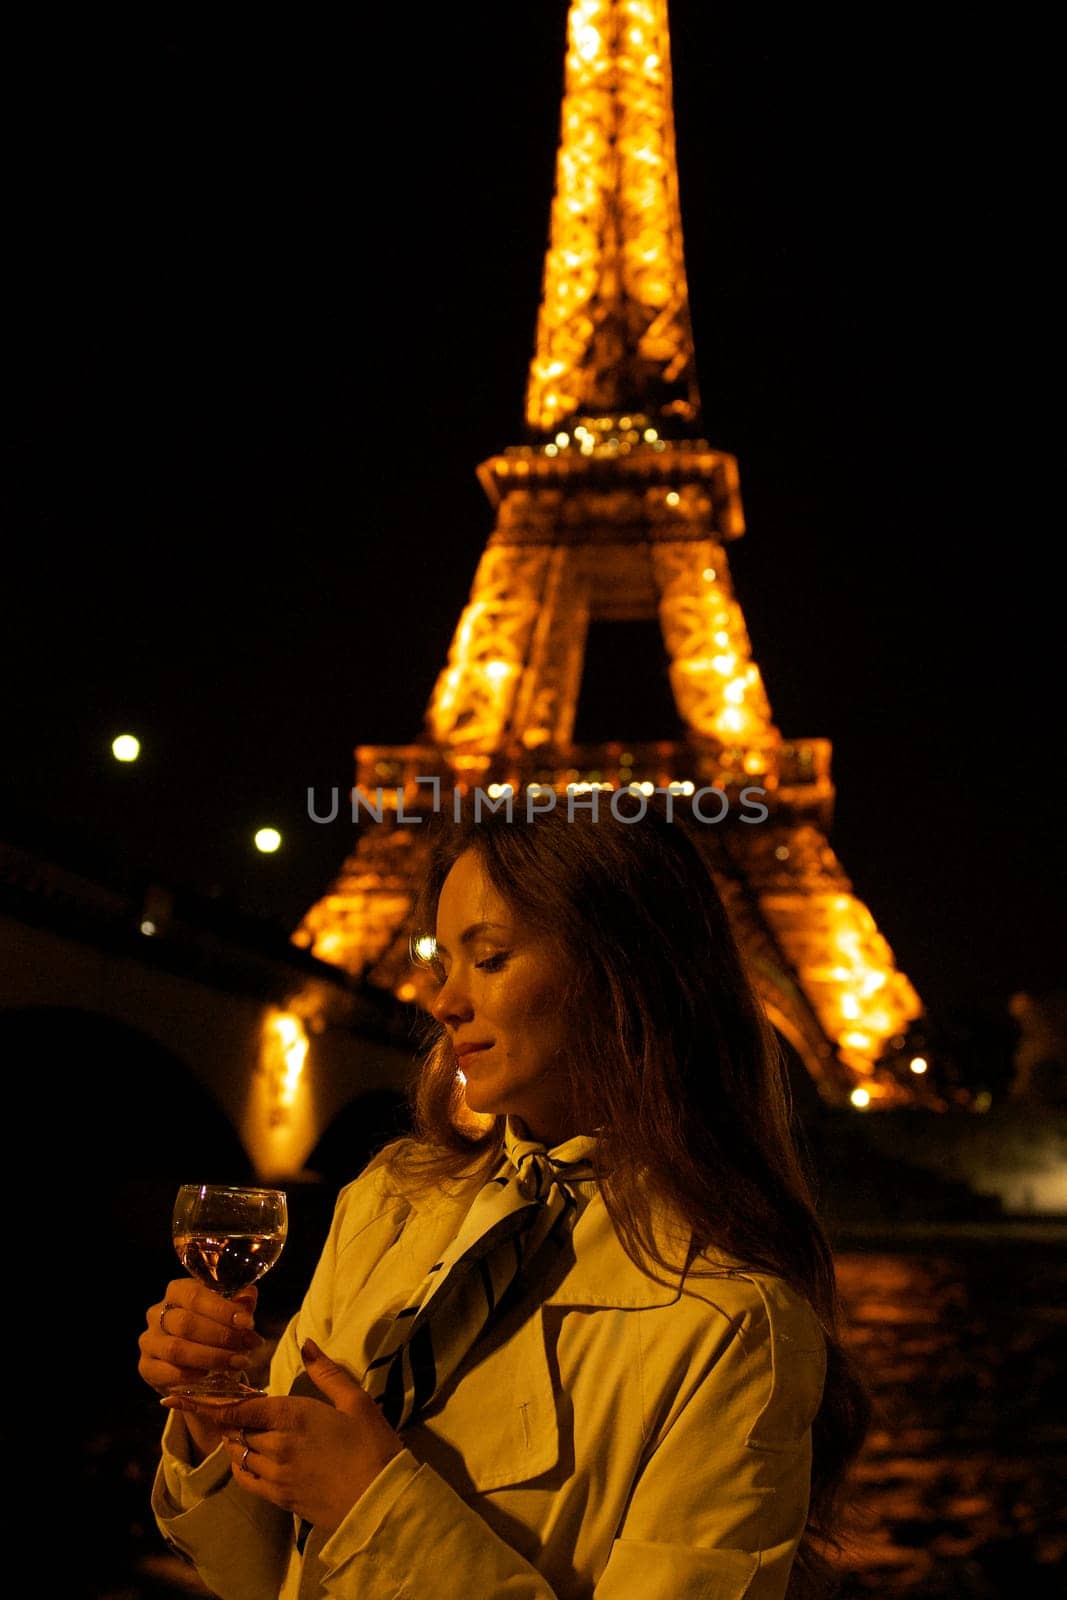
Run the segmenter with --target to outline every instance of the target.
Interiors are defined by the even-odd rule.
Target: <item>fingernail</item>
[[[234,1327],[240,1329],[251,1329],[253,1326],[253,1318],[248,1312],[238,1310],[234,1312],[232,1320]]]
[[[305,1361],[319,1359],[322,1357],[322,1352],[314,1341],[307,1337],[301,1347],[301,1356]]]
[[[247,1366],[247,1355],[239,1354],[229,1358],[229,1366],[234,1369],[241,1370]]]

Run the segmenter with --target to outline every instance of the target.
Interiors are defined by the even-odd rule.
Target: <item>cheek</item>
[[[525,1020],[525,1028],[528,1038],[528,1053],[536,1063],[538,1071],[551,1067],[563,1051],[571,1031],[567,1021],[561,995],[557,985],[546,985],[539,994],[531,997]]]
[[[541,1030],[546,1028],[554,1032],[562,1030],[566,1011],[564,995],[555,977],[546,977],[541,983],[528,987],[516,1012],[525,1021]]]

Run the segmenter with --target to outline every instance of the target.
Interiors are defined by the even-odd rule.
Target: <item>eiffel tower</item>
[[[829,741],[785,738],[776,726],[731,580],[726,546],[745,532],[737,462],[699,437],[701,418],[688,300],[675,155],[667,0],[572,0],[569,11],[560,140],[539,314],[526,394],[527,441],[482,461],[477,474],[497,517],[426,711],[422,738],[411,746],[356,746],[356,842],[338,875],[292,936],[316,956],[416,1004],[425,998],[410,961],[408,916],[425,855],[426,816],[473,795],[498,804],[623,802],[619,792],[669,791],[680,817],[691,807],[703,825],[692,829],[716,879],[772,1023],[808,1069],[824,1101],[893,1104],[912,1098],[900,1071],[908,1027],[923,1006],[828,843],[834,798]],[[680,738],[575,743],[575,721],[591,626],[658,621]]]

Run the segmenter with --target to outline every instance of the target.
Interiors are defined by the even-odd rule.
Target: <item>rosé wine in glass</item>
[[[181,1264],[191,1276],[229,1300],[256,1282],[278,1261],[287,1235],[287,1200],[284,1190],[204,1184],[186,1184],[179,1187],[172,1216],[172,1240]],[[249,1383],[245,1374],[233,1371],[214,1371],[174,1387],[170,1392],[224,1403],[265,1392]]]

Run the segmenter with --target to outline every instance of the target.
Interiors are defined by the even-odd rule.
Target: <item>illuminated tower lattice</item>
[[[455,794],[553,791],[601,794],[633,786],[673,787],[680,816],[702,790],[701,816],[729,807],[724,823],[696,828],[771,1016],[830,1102],[841,1102],[859,1085],[884,1104],[907,1096],[891,1066],[922,1006],[867,909],[857,898],[827,838],[834,798],[828,740],[784,738],[776,726],[731,580],[726,546],[745,531],[736,461],[702,439],[677,187],[666,0],[572,0],[551,230],[526,401],[529,441],[484,461],[477,471],[497,518],[427,709],[423,737],[410,747],[357,747],[356,788],[382,820],[363,827],[335,882],[307,914],[293,937],[320,957],[416,1003],[420,997],[408,958],[408,915],[427,830],[404,819],[452,805]],[[581,746],[572,740],[590,623],[642,619],[659,622],[683,738]],[[756,826],[740,823],[744,788],[761,789],[770,815]]]

